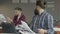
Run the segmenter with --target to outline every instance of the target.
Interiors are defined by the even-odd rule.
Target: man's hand
[[[6,16],[7,22],[12,22],[12,18],[11,20],[10,18]]]
[[[42,29],[38,29],[38,34],[42,34],[47,33],[47,30]]]

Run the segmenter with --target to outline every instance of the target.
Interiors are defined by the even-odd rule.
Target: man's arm
[[[6,18],[7,22],[13,23],[12,22],[14,21],[12,19],[6,16]]]
[[[48,28],[49,28],[47,32],[49,33],[47,34],[54,34],[53,23],[53,17],[50,15],[48,15]]]
[[[34,19],[36,17],[33,16],[31,23],[30,22],[29,26],[33,31],[33,27]]]

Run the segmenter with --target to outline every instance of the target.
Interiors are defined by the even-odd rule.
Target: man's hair
[[[36,2],[36,6],[39,6],[43,9],[45,9],[46,5],[47,4],[45,0],[44,1],[42,0],[37,0]]]
[[[22,10],[22,8],[16,7],[15,10],[23,11]]]

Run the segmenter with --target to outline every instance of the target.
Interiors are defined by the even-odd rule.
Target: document
[[[0,14],[0,21],[3,21],[1,22],[6,21],[6,19],[3,14]]]
[[[31,30],[26,22],[22,21],[21,22],[22,24],[16,26],[16,29],[20,30],[18,31],[24,34],[37,34]]]

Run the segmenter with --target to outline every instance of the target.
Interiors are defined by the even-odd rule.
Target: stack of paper
[[[0,21],[5,21],[6,19],[3,14],[0,14]]]

